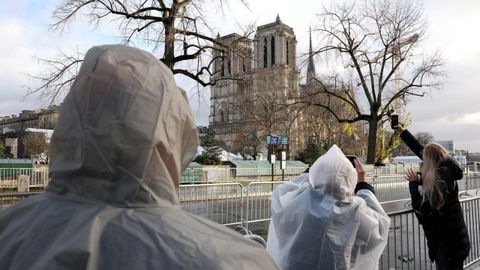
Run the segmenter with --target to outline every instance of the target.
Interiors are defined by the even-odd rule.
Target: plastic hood
[[[309,171],[309,179],[310,183],[314,189],[321,189],[325,195],[329,195],[338,199],[342,199],[353,195],[355,186],[357,181],[357,174],[354,167],[351,164],[340,149],[334,144],[327,152],[327,153],[317,159],[311,167]]]
[[[178,204],[175,189],[181,174],[196,153],[198,138],[195,124],[184,92],[176,86],[171,71],[151,54],[131,47],[110,45],[95,47],[88,51],[75,82],[63,103],[60,117],[53,134],[50,146],[50,175],[52,179],[47,190],[69,197],[129,205]]]

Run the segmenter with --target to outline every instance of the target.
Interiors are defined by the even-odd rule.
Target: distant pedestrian
[[[407,170],[405,177],[409,182],[409,186],[412,202],[412,206],[419,221],[422,225],[427,241],[429,258],[436,263],[436,270],[452,270],[463,269],[463,262],[468,256],[470,249],[470,242],[458,196],[458,186],[456,181],[462,179],[463,173],[456,160],[450,157],[447,150],[437,143],[429,143],[424,148],[409,131],[399,125],[395,127],[401,138],[418,157],[423,160],[420,172],[415,172],[411,169]]]
[[[361,164],[358,159],[354,159],[355,168],[335,144],[326,154],[317,159],[310,168],[309,172],[301,175],[275,189],[272,200],[272,215],[267,242],[267,250],[283,270],[310,270],[351,269],[368,270],[375,269],[387,242],[389,230],[390,220],[375,197],[373,187],[365,182],[365,173]]]
[[[124,46],[97,46],[88,51],[78,75],[63,105],[50,145],[50,182],[45,193],[33,197],[13,206],[0,214],[0,269],[46,269],[123,269],[127,270],[160,269],[277,269],[276,265],[263,247],[226,227],[183,211],[177,197],[180,175],[196,154],[198,141],[195,123],[185,93],[176,86],[172,72],[154,56],[142,50]]]

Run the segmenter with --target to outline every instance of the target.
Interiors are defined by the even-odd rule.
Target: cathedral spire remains
[[[315,77],[316,71],[315,73],[315,68],[313,58],[312,39],[312,31],[310,26],[309,31],[309,54],[308,58],[307,75],[307,84],[310,84],[311,82]]]

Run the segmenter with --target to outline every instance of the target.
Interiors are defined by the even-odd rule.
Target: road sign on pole
[[[286,151],[282,151],[281,154],[281,161],[280,166],[282,170],[286,168]]]

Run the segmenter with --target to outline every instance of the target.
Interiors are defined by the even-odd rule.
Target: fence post
[[[249,188],[248,188],[250,184],[246,187],[243,187],[242,185],[242,194],[245,193],[245,202],[242,196],[242,202],[241,213],[242,217],[241,218],[242,222],[242,226],[246,228],[248,232],[248,223],[249,205]],[[243,212],[243,208],[246,208],[245,212],[244,210]],[[244,217],[243,215],[244,213]]]

